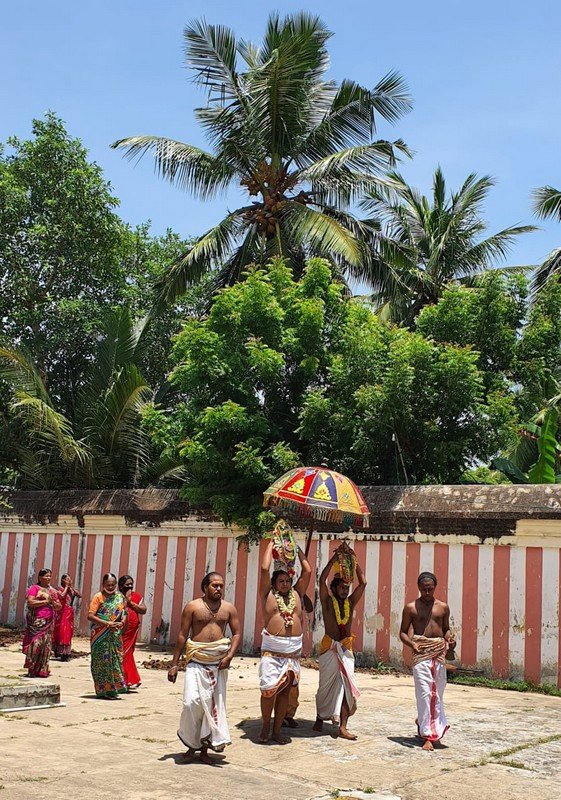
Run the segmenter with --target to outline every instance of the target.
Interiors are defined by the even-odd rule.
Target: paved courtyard
[[[329,724],[321,736],[312,732],[317,671],[303,669],[299,715],[301,725],[287,746],[257,744],[259,696],[257,685],[257,658],[237,658],[230,672],[228,698],[232,743],[222,755],[214,755],[216,767],[180,763],[183,749],[175,735],[181,706],[182,674],[175,687],[167,682],[165,672],[141,669],[142,688],[114,702],[97,700],[93,694],[88,657],[65,664],[52,661],[52,680],[59,682],[66,707],[0,715],[0,800],[27,800],[38,797],[70,797],[82,800],[169,800],[173,798],[223,800],[308,800],[346,795],[345,789],[362,789],[363,797],[409,800],[434,797],[440,800],[518,800],[530,796],[543,800],[558,800],[561,781],[561,698],[450,685],[447,690],[447,710],[451,728],[443,748],[433,753],[422,753],[414,736],[414,699],[412,681],[408,676],[357,675],[362,698],[351,728],[360,736],[356,744],[331,737]],[[13,684],[23,673],[23,659],[16,645],[0,648],[0,684]],[[139,661],[162,655],[141,649],[137,653]],[[73,644],[78,651],[89,651],[88,641],[79,639]]]

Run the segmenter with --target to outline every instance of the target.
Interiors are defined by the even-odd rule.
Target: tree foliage
[[[251,269],[241,282],[218,293],[206,320],[189,320],[176,340],[173,354],[175,365],[170,380],[182,400],[167,412],[150,406],[143,415],[154,446],[165,453],[170,445],[179,449],[186,468],[185,496],[196,506],[210,506],[226,520],[240,523],[256,535],[266,522],[261,510],[262,492],[280,473],[299,463],[327,462],[360,483],[444,482],[457,480],[469,464],[497,453],[512,407],[511,399],[502,392],[487,393],[477,354],[469,348],[434,343],[417,334],[382,323],[369,308],[346,297],[328,262],[312,258],[298,281],[285,262],[276,259],[264,269]]]
[[[97,165],[88,161],[87,152],[80,141],[70,136],[61,120],[51,113],[43,120],[34,120],[30,140],[11,138],[0,158],[0,336],[6,342],[27,352],[34,362],[49,393],[63,414],[75,414],[75,400],[103,329],[106,313],[126,305],[138,319],[145,315],[153,303],[154,284],[187,244],[170,231],[163,237],[152,237],[146,224],[133,229],[123,223],[115,211],[119,203]],[[165,378],[172,335],[179,329],[182,314],[203,305],[196,295],[205,290],[203,285],[157,320],[148,336],[150,345],[145,348],[143,370],[154,386]]]

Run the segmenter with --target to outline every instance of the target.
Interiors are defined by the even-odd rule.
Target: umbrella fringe
[[[279,507],[288,509],[294,512],[300,516],[312,517],[317,520],[337,524],[342,524],[364,528],[369,528],[369,515],[357,515],[336,509],[330,509],[319,506],[308,506],[271,494],[265,494],[263,505],[266,507]]]

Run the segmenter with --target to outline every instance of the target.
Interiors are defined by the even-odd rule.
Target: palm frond
[[[150,136],[133,136],[116,141],[110,146],[115,149],[126,149],[125,157],[130,160],[140,160],[146,153],[151,153],[154,158],[156,171],[159,176],[182,189],[189,191],[196,197],[205,200],[211,199],[226,189],[235,173],[224,159],[220,159],[205,151],[191,145],[164,137]]]
[[[396,71],[391,71],[381,79],[371,92],[372,105],[374,109],[382,118],[391,123],[394,123],[410,112],[413,106],[408,85],[400,74]]]
[[[201,236],[190,249],[175,262],[155,285],[156,299],[151,315],[157,314],[165,307],[172,303],[185,292],[188,286],[195,284],[202,276],[208,274],[214,266],[217,266],[228,259],[235,245],[236,241],[246,226],[243,214],[251,208],[237,209],[230,214],[216,226]]]
[[[54,451],[63,462],[76,462],[85,466],[91,458],[86,446],[75,438],[71,422],[54,408],[42,379],[30,356],[23,351],[16,348],[3,346],[0,350],[0,377],[7,382],[11,395],[10,409],[23,426],[31,447]]]
[[[236,68],[236,63],[238,48],[238,43],[232,30],[224,26],[207,24],[204,20],[196,20],[185,27],[184,31],[186,64],[195,72],[195,81],[212,92],[218,92],[229,99],[242,100],[242,91]]]
[[[338,257],[344,260],[346,264],[358,267],[363,263],[366,257],[366,247],[341,223],[328,215],[299,203],[290,201],[286,205],[286,209],[283,215],[283,227],[287,225],[291,226],[293,239],[296,243],[310,248],[314,255],[323,256],[329,258]]]
[[[561,274],[561,248],[557,248],[551,252],[543,263],[536,269],[530,289],[531,295],[535,298],[536,293],[540,291],[551,277]]]
[[[561,222],[561,191],[551,186],[544,186],[533,191],[533,205],[534,211],[539,218],[546,218],[553,217]]]

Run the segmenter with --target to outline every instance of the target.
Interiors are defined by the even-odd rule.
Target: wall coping
[[[410,537],[455,535],[498,538],[516,535],[517,522],[521,520],[561,520],[561,485],[500,485],[376,486],[361,487],[371,511],[370,529],[356,529],[356,533]],[[179,491],[174,489],[19,491],[8,495],[9,508],[0,510],[0,523],[17,520],[44,524],[75,519],[78,527],[84,527],[86,519],[121,516],[127,524],[166,528],[171,522],[188,522],[191,527],[195,522],[218,523],[216,516],[208,509],[195,509],[179,497]],[[342,532],[343,527],[321,523],[321,532]],[[299,529],[305,527],[300,519]]]

